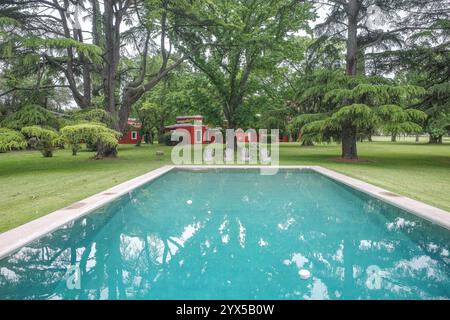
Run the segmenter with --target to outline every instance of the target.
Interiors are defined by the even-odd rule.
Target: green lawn
[[[81,152],[74,158],[69,150],[57,150],[52,158],[43,158],[39,152],[29,151],[0,154],[0,233],[53,211],[170,162],[170,147],[154,145],[137,148],[133,146],[120,146],[119,158],[97,161],[88,159],[94,154],[87,152]],[[280,155],[282,165],[320,165],[349,175],[390,190],[450,211],[450,145],[432,146],[424,144],[417,144],[407,141],[395,143],[381,141],[359,144],[359,153],[364,161],[356,163],[344,163],[336,160],[340,153],[340,145],[323,145],[303,148],[296,144],[285,144],[281,146]],[[158,160],[155,154],[156,150],[165,151],[165,156]]]

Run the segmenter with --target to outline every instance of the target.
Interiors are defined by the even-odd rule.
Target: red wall
[[[195,133],[194,126],[190,126],[188,125],[185,127],[181,126],[177,127],[176,131],[177,130],[185,130],[189,131],[191,139],[190,144],[195,144]],[[205,140],[206,132],[207,128],[206,126],[202,126],[202,144],[206,144],[207,143]]]
[[[194,126],[187,125],[186,127],[182,126],[178,126],[176,130],[186,130],[190,133],[191,139],[190,143],[195,145],[195,137]],[[237,132],[236,137],[239,142],[243,142],[248,143],[250,139],[249,134],[249,133],[240,132],[242,133]],[[202,144],[205,144],[210,142],[205,141],[206,132],[207,128],[206,126],[202,126]],[[280,137],[280,142],[289,142],[289,138],[287,135],[283,135],[285,136]],[[260,138],[258,134],[257,134],[253,137],[252,141],[255,141],[259,142],[259,138]],[[129,131],[129,139],[131,139],[131,134]],[[136,143],[136,139],[135,141],[130,143]],[[213,142],[215,141],[210,141]]]
[[[119,144],[136,144],[138,140],[137,139],[132,139],[132,131],[135,131],[138,138],[138,130],[136,129],[131,129],[119,139]],[[142,142],[144,142],[144,137],[142,137]]]

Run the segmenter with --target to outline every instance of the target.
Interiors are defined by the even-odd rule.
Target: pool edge
[[[320,166],[312,166],[311,169],[325,176],[371,196],[382,201],[401,209],[421,218],[436,224],[446,229],[450,230],[450,212],[435,207],[413,199],[397,194],[385,189],[363,181]]]
[[[129,192],[165,174],[174,169],[250,169],[275,168],[270,166],[245,165],[166,165],[120,184],[63,208],[31,221],[25,224],[0,234],[0,260],[16,250],[72,221],[90,213]],[[311,170],[392,205],[433,223],[450,230],[450,213],[446,211],[413,199],[396,194],[384,189],[320,166],[277,166],[281,169],[296,169]]]
[[[176,167],[168,165],[156,169],[105,190],[58,210],[52,212],[36,219],[0,234],[0,260],[16,250],[72,221],[84,216],[101,207],[117,199],[127,193],[161,176],[174,169]]]

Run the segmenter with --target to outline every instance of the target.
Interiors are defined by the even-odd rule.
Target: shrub
[[[118,139],[121,134],[99,123],[81,123],[75,125],[67,126],[61,129],[61,135],[65,142],[66,142],[71,146],[73,155],[75,156],[80,148],[82,142],[88,142],[95,144],[97,153],[96,158],[101,158],[111,156],[115,156],[117,152]]]
[[[47,129],[37,126],[22,127],[21,133],[28,139],[28,145],[31,147],[40,151],[44,157],[52,157],[54,148],[61,142],[60,138],[57,132],[50,129]]]
[[[0,128],[0,153],[9,151],[14,150],[19,150],[24,149],[27,147],[27,143],[23,135],[19,132],[11,129],[5,128]]]

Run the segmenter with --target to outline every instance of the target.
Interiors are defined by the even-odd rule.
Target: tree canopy
[[[398,135],[427,133],[431,143],[441,143],[450,128],[450,32],[450,14],[447,0],[250,0],[138,0],[5,0],[0,3],[0,127],[7,128],[3,132],[3,151],[23,148],[23,133],[29,141],[30,128],[65,132],[64,139],[76,152],[80,146],[79,141],[91,141],[88,136],[78,139],[79,133],[88,131],[104,138],[88,144],[100,157],[117,154],[117,138],[127,130],[129,117],[138,119],[143,124],[138,133],[151,143],[164,135],[165,126],[173,123],[177,115],[202,114],[210,127],[233,128],[277,128],[284,135],[308,145],[318,141],[335,141],[342,144],[342,158],[358,159],[357,141],[379,133],[391,135],[394,142]],[[35,136],[41,150],[45,139]]]

